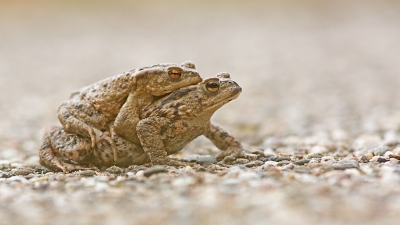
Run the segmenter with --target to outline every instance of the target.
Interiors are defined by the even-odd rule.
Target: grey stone
[[[280,156],[278,157],[273,161],[281,162],[279,161],[290,161],[291,160],[290,157]]]
[[[379,157],[377,160],[378,163],[384,163],[388,161],[389,161],[389,160],[382,157]]]
[[[146,170],[144,170],[143,174],[145,177],[149,177],[155,174],[162,173],[166,173],[169,171],[163,166],[156,166],[152,167]]]
[[[353,168],[359,168],[359,163],[357,161],[353,160],[343,160],[337,163],[332,164],[332,168],[336,170],[343,170]]]
[[[194,160],[193,161],[200,164],[207,163],[215,163],[217,162],[215,157],[209,156],[199,156]]]
[[[311,161],[308,159],[300,159],[302,160],[295,161],[294,164],[299,165],[303,165],[308,163]]]

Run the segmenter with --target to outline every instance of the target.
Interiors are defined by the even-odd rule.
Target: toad
[[[139,143],[135,128],[139,120],[139,115],[142,108],[146,107],[152,103],[155,97],[167,94],[177,89],[198,83],[202,80],[195,68],[195,65],[191,62],[184,62],[180,66],[175,64],[161,64],[135,69],[123,74],[114,76],[85,87],[71,94],[70,99],[62,103],[59,108],[57,114],[65,132],[72,134],[76,134],[82,137],[89,137],[91,141],[91,148],[94,148],[97,143],[104,141],[108,142],[112,147],[114,161],[117,161],[117,148],[115,144],[109,136],[102,134],[107,130],[113,130],[117,135],[135,143]]]

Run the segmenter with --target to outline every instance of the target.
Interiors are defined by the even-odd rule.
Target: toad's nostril
[[[237,83],[235,81],[231,80],[227,82],[231,85],[237,85]]]

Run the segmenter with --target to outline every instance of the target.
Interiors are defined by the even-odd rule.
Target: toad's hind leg
[[[108,122],[106,118],[96,118],[102,115],[99,113],[87,102],[75,100],[70,100],[61,104],[57,112],[59,120],[67,132],[80,135],[84,137],[90,137],[92,142],[92,147],[94,147],[96,143],[96,136],[100,136],[101,131],[95,132],[97,128],[107,127],[99,122],[102,121]]]
[[[41,165],[53,171],[61,171],[65,173],[67,172],[65,166],[63,166],[63,162],[62,164],[59,159],[53,152],[52,145],[51,147],[50,133],[46,133],[43,139],[43,142],[39,150],[39,161]]]
[[[58,110],[58,116],[60,121],[67,132],[73,134],[77,134],[81,136],[90,138],[91,142],[91,148],[95,148],[96,144],[104,141],[108,142],[111,146],[113,150],[114,154],[114,162],[116,162],[118,157],[117,154],[117,149],[116,145],[113,140],[102,132],[101,130],[105,130],[109,128],[108,126],[109,120],[107,117],[100,113],[88,102],[81,100],[70,100],[61,104]]]
[[[80,137],[76,135],[66,133],[63,128],[56,128],[46,133],[43,139],[43,142],[39,151],[40,164],[49,169],[53,171],[63,171],[64,173],[77,170],[81,170],[92,169],[97,170],[96,167],[78,165],[79,162],[83,162],[92,153],[92,149],[90,145],[90,139]],[[67,161],[73,161],[78,163],[71,163]]]
[[[53,171],[60,171],[64,173],[66,173],[79,170],[100,170],[96,167],[92,166],[83,166],[76,164],[65,162],[54,155],[51,148],[42,148],[44,149],[40,149],[39,155],[40,161],[39,161],[41,165]]]

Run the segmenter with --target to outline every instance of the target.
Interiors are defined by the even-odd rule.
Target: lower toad
[[[218,126],[209,121],[213,113],[225,104],[238,97],[242,90],[240,86],[226,73],[220,73],[215,77],[206,79],[200,83],[173,91],[172,93],[154,102],[142,110],[139,122],[136,127],[137,135],[140,143],[133,143],[112,132],[105,134],[111,136],[117,146],[118,160],[114,162],[112,148],[106,141],[92,148],[90,138],[68,133],[61,127],[54,129],[46,134],[39,153],[40,157],[40,163],[51,170],[68,172],[74,170],[100,168],[115,165],[124,167],[135,164],[142,164],[150,162],[154,165],[162,165],[181,166],[185,163],[167,156],[179,152],[185,145],[200,135],[204,135],[212,141],[222,152],[217,155],[217,160],[221,160],[228,156],[237,156],[243,154],[243,147],[234,137]]]

